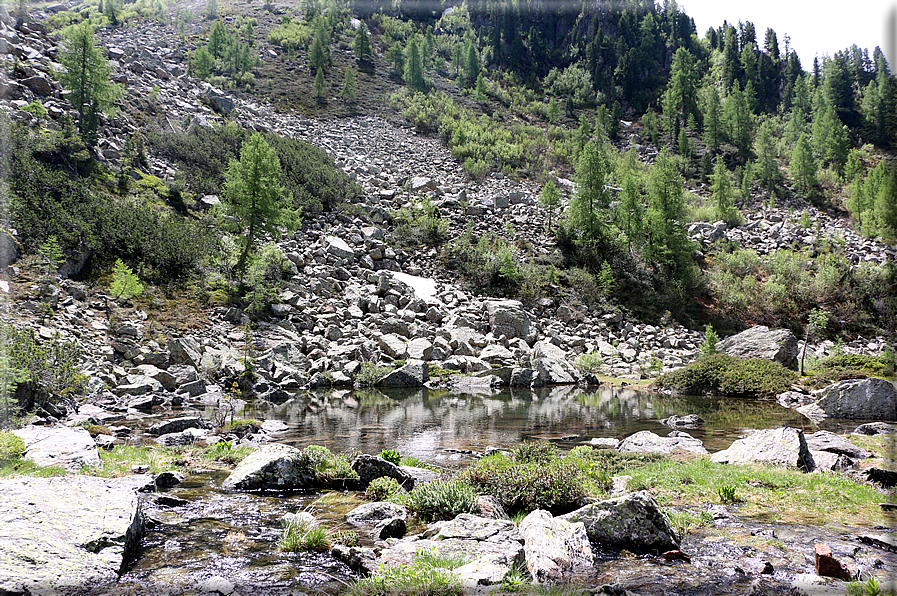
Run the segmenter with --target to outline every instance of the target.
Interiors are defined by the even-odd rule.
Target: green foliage
[[[311,521],[302,518],[298,519],[291,518],[286,524],[277,544],[279,550],[287,552],[310,551],[325,551],[330,549],[331,539],[326,529],[315,520]]]
[[[447,237],[449,222],[441,216],[436,206],[432,204],[429,198],[424,198],[420,204],[414,203],[405,206],[396,214],[397,228],[395,233],[399,238],[412,245],[422,244],[437,245],[444,241]]]
[[[113,279],[110,290],[114,297],[126,300],[141,295],[144,288],[138,277],[121,259],[117,259],[113,267]]]
[[[17,329],[9,324],[2,328],[7,344],[7,352],[11,367],[24,372],[28,382],[33,384],[47,394],[42,398],[50,401],[83,393],[86,378],[78,371],[81,358],[81,353],[77,343],[59,339],[39,340],[32,329]],[[35,404],[19,404],[23,408],[30,409]]]
[[[399,465],[401,461],[401,455],[398,450],[388,449],[384,449],[378,456],[383,459],[396,465]]]
[[[318,68],[315,76],[314,87],[316,96],[320,99],[324,97],[327,89],[323,68]]]
[[[603,366],[603,358],[599,352],[590,352],[579,355],[576,359],[574,365],[578,368],[586,372],[595,373],[600,372]]]
[[[220,462],[229,465],[235,465],[241,461],[255,449],[250,445],[244,445],[234,446],[231,441],[218,441],[218,442],[203,449],[200,453],[200,457],[205,460]]]
[[[450,520],[462,513],[472,513],[476,511],[476,492],[469,485],[457,480],[438,480],[433,482],[426,483],[414,488],[409,494],[407,504],[416,517],[426,522],[445,520]]]
[[[353,68],[347,67],[343,87],[340,93],[342,97],[351,99],[355,97],[357,84],[355,72]]]
[[[439,567],[432,567],[423,559],[417,556],[411,565],[384,566],[368,577],[362,578],[349,585],[345,592],[345,596],[402,596],[409,595],[432,596],[462,596],[464,592],[461,586],[460,578],[450,570]]]
[[[795,180],[799,189],[806,193],[810,190],[810,187],[816,183],[817,164],[812,152],[812,150],[805,134],[801,134],[793,151],[790,164],[790,171],[792,176]]]
[[[708,324],[706,328],[704,341],[701,343],[700,348],[702,356],[710,356],[717,353],[717,347],[716,347],[719,337],[713,329],[712,325]]]
[[[45,275],[57,271],[65,260],[65,255],[56,235],[52,235],[39,247],[38,252],[45,262]]]
[[[875,577],[869,576],[865,582],[857,581],[849,582],[847,585],[847,596],[881,596],[884,594],[878,581]]]
[[[578,463],[569,458],[545,459],[551,456],[553,445],[546,443],[550,447],[544,447],[539,444],[530,444],[522,449],[523,461],[517,457],[491,456],[480,460],[461,472],[457,477],[472,486],[479,492],[489,494],[496,498],[509,514],[521,511],[531,511],[538,508],[558,513],[572,510],[579,499],[587,494],[586,486],[587,476]]]
[[[353,50],[358,60],[369,62],[373,60],[374,54],[367,28],[367,26],[362,22],[359,26],[353,41]]]
[[[400,485],[396,479],[384,476],[372,480],[365,491],[365,499],[372,501],[382,501],[387,500],[394,495],[404,493],[405,489]]]
[[[45,108],[39,100],[36,99],[21,108],[24,111],[28,112],[32,114],[38,118],[46,118],[48,113],[47,109]]]
[[[57,59],[65,70],[59,75],[63,86],[71,91],[68,98],[78,113],[78,130],[85,143],[91,146],[97,142],[97,128],[100,116],[111,107],[112,103],[120,93],[120,88],[110,80],[111,68],[94,36],[92,24],[86,20],[63,31],[65,41]]]
[[[418,91],[422,92],[427,90],[428,84],[424,76],[423,61],[420,50],[417,35],[412,35],[409,40],[405,49],[404,70],[403,80],[412,91]]]
[[[584,240],[600,240],[604,235],[607,223],[607,210],[610,204],[610,194],[607,187],[611,170],[606,147],[602,144],[588,143],[581,152],[576,170],[577,191],[568,208],[567,216],[569,221]]]
[[[553,180],[548,180],[543,186],[540,196],[540,203],[548,212],[547,230],[551,231],[551,225],[552,217],[556,209],[559,207],[561,199],[559,189]]]
[[[8,462],[16,460],[22,457],[26,450],[25,442],[19,437],[10,432],[4,431],[0,431],[0,463]]]
[[[360,387],[371,387],[375,385],[388,373],[392,370],[389,366],[380,366],[372,362],[362,362],[361,367],[355,378],[355,383]]]
[[[307,49],[311,40],[311,29],[305,21],[299,20],[293,20],[288,17],[283,17],[281,23],[271,28],[268,35],[268,41],[276,45],[280,46],[289,53],[292,54],[299,50],[303,50]]]
[[[737,502],[736,491],[736,487],[731,485],[718,486],[717,493],[721,502],[725,504],[729,504]]]
[[[659,377],[657,381],[658,385],[687,395],[701,395],[707,393],[721,396],[744,397],[771,397],[788,390],[791,385],[797,381],[798,374],[773,361],[759,358],[744,359],[724,354],[716,354],[708,356],[704,356],[682,368]]]
[[[296,229],[301,222],[300,211],[280,200],[284,189],[280,183],[281,172],[280,161],[275,152],[260,133],[254,133],[250,139],[243,144],[239,161],[233,160],[229,164],[226,176],[225,190],[226,204],[229,212],[240,220],[245,231],[242,251],[236,265],[236,270],[240,275],[244,273],[249,255],[258,235],[264,232],[272,234],[278,234],[277,226],[284,225],[291,229]]]
[[[547,441],[524,441],[512,450],[511,456],[514,460],[521,463],[540,463],[544,464],[556,459],[560,456],[560,451],[556,445]]]

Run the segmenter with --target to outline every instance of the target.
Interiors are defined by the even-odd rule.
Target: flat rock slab
[[[134,477],[107,479],[84,476],[47,478],[20,478],[0,480],[0,594],[73,594],[116,582],[126,563],[129,555],[138,545],[144,531],[143,514],[136,494]]]
[[[709,454],[701,441],[684,433],[679,436],[672,436],[662,437],[650,431],[640,431],[624,439],[616,448],[621,452],[633,452],[638,453],[642,452],[653,453],[670,454],[676,451],[686,451],[702,455]]]
[[[26,448],[25,458],[41,466],[60,466],[69,471],[76,471],[85,466],[98,465],[100,461],[99,453],[95,442],[86,429],[80,428],[29,426],[12,432],[24,441]]]
[[[775,428],[754,431],[746,437],[735,441],[728,449],[715,453],[711,456],[711,460],[718,463],[740,464],[757,463],[782,466],[810,471],[814,468],[814,463],[802,431],[794,428]]]
[[[223,489],[245,491],[296,490],[315,487],[315,476],[308,458],[301,450],[284,444],[272,443],[261,446],[240,462],[231,474],[222,484]]]

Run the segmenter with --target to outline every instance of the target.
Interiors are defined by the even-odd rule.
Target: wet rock
[[[384,520],[395,519],[407,519],[407,510],[402,506],[386,501],[377,501],[363,504],[355,508],[346,514],[346,521],[353,526],[360,527],[368,527],[373,526]]]
[[[522,565],[525,561],[519,530],[511,521],[484,518],[469,514],[461,514],[453,520],[433,523],[420,535],[406,538],[382,550],[376,563],[386,565],[409,564],[419,552],[432,552],[437,556],[459,556],[472,562],[453,570],[462,579],[462,586],[469,589],[484,585],[492,585],[501,582],[513,566]]]
[[[817,575],[824,577],[831,577],[845,581],[850,581],[858,576],[858,570],[854,567],[846,565],[836,559],[833,555],[831,548],[825,544],[816,544],[814,548],[815,558],[815,570]]]
[[[813,396],[803,393],[795,391],[787,391],[777,396],[777,402],[784,407],[791,408],[795,408],[809,404],[816,400]]]
[[[892,488],[897,485],[897,471],[884,468],[875,467],[871,467],[864,470],[863,472],[867,480],[880,485],[885,488]]]
[[[386,460],[379,457],[367,454],[360,454],[353,459],[351,464],[352,468],[359,476],[359,482],[364,488],[373,480],[380,477],[388,477],[396,479],[405,489],[411,491],[414,487],[414,477],[409,473],[403,470],[398,466]]]
[[[797,409],[812,418],[821,415],[835,418],[858,419],[897,420],[897,387],[892,383],[881,378],[844,380],[828,386],[820,391],[820,397],[814,404]]]
[[[315,474],[308,456],[301,450],[284,444],[273,443],[262,446],[241,461],[230,475],[222,484],[223,489],[246,491],[259,490],[292,490],[312,488],[315,484]]]
[[[146,429],[146,433],[158,436],[173,433],[179,433],[191,428],[208,429],[210,425],[207,421],[199,417],[182,417],[160,422]]]
[[[571,522],[583,522],[590,541],[594,544],[626,548],[638,552],[662,552],[679,549],[678,540],[674,530],[652,496],[644,490],[588,505],[558,518]]]
[[[701,441],[682,432],[683,436],[672,436],[662,437],[650,431],[640,431],[626,438],[616,447],[619,452],[644,452],[668,454],[678,450],[686,451],[699,454],[708,454]]]
[[[873,422],[860,425],[853,432],[856,434],[874,436],[886,434],[897,433],[897,425],[893,425],[881,422]]]
[[[775,428],[754,431],[746,437],[735,441],[728,449],[712,454],[711,460],[718,463],[742,464],[747,463],[759,463],[784,466],[809,471],[813,469],[814,464],[802,431],[794,428]]]
[[[104,586],[112,587],[138,545],[144,530],[143,514],[131,478],[106,479],[75,475],[55,478],[17,478],[13,480],[0,480],[0,561],[0,594],[61,594],[78,593],[85,588],[100,589]]]
[[[76,471],[85,466],[99,465],[100,461],[99,453],[95,442],[87,430],[81,428],[28,426],[11,432],[23,440],[26,447],[25,458],[41,466],[60,466],[69,471]]]
[[[829,431],[821,430],[813,434],[805,435],[805,439],[808,447],[811,451],[829,452],[857,459],[864,459],[870,457],[872,453],[855,445],[843,437]]]
[[[572,523],[553,517],[548,511],[536,510],[526,516],[520,523],[519,530],[524,542],[526,566],[536,583],[559,583],[569,579],[571,574],[591,569],[593,565],[593,555],[589,539],[583,523]]]
[[[332,556],[336,559],[345,563],[355,571],[364,575],[370,575],[377,571],[378,567],[376,562],[377,558],[376,552],[373,548],[367,547],[350,547],[345,545],[337,544],[330,551]]]
[[[690,415],[680,416],[676,415],[660,420],[660,423],[675,429],[676,428],[696,428],[705,423],[703,419],[697,415],[693,414],[688,414]]]
[[[407,530],[406,520],[399,518],[392,518],[390,519],[385,519],[377,523],[373,530],[372,535],[375,540],[385,540],[391,538],[401,538],[406,534]]]
[[[721,341],[716,345],[719,352],[743,358],[763,358],[776,361],[789,368],[796,368],[796,359],[798,352],[797,338],[789,330],[771,330],[765,326],[756,326]]]

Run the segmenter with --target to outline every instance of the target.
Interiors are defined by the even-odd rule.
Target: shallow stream
[[[312,444],[323,445],[338,453],[349,449],[375,454],[387,447],[441,466],[463,466],[488,446],[510,448],[524,440],[547,439],[572,447],[595,437],[623,438],[642,429],[665,435],[670,430],[658,421],[670,415],[699,414],[706,422],[701,428],[687,431],[713,451],[724,449],[746,429],[791,426],[811,432],[817,428],[792,410],[765,401],[665,396],[624,388],[609,387],[587,392],[576,388],[485,394],[459,394],[433,390],[385,392],[377,390],[353,391],[301,392],[280,406],[263,401],[247,404],[237,416],[283,421],[289,428],[275,440],[300,447]],[[202,594],[219,586],[232,587],[240,594],[337,594],[354,576],[349,568],[326,554],[280,553],[276,547],[283,513],[310,510],[331,529],[347,529],[344,514],[359,503],[347,495],[321,502],[320,493],[303,495],[258,495],[226,492],[219,488],[227,472],[200,472],[165,495],[179,500],[149,511],[156,525],[146,536],[141,553],[116,587],[114,594]],[[761,540],[755,549],[748,531],[738,545],[718,537],[719,529],[706,528],[682,544],[692,558],[692,564],[614,553],[605,556],[589,584],[623,582],[642,594],[739,593],[749,589],[754,576],[741,570],[759,557],[770,561],[779,574],[812,570],[810,532],[833,542],[849,531],[777,525],[778,540]],[[852,429],[856,423],[827,421],[824,428],[838,432]],[[781,544],[783,535],[794,540],[779,556],[768,544]],[[141,427],[157,421],[155,417],[132,422]]]

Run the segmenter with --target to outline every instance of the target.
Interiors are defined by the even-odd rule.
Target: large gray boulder
[[[383,501],[377,501],[360,505],[346,514],[346,521],[351,525],[357,527],[362,527],[373,526],[384,520],[393,519],[407,519],[407,512],[406,508],[391,502]]]
[[[360,454],[355,457],[351,463],[351,467],[359,476],[359,482],[363,487],[368,485],[372,480],[382,477],[388,477],[393,478],[399,482],[406,490],[413,490],[415,483],[415,479],[413,475],[399,466],[382,458],[368,454]]]
[[[170,360],[173,364],[188,365],[195,369],[201,366],[203,349],[200,343],[191,336],[187,337],[168,339],[167,348],[170,354]]]
[[[205,429],[210,428],[210,423],[201,417],[190,416],[171,419],[160,422],[153,425],[146,430],[146,433],[158,436],[174,433],[180,433],[190,428]]]
[[[99,453],[95,441],[84,428],[28,426],[11,432],[23,440],[26,447],[25,458],[41,466],[60,466],[69,471],[77,471],[86,466],[98,465],[100,461]]]
[[[316,476],[308,455],[301,450],[284,444],[271,443],[262,446],[242,460],[222,484],[222,488],[241,491],[274,490],[281,491],[314,488]]]
[[[798,344],[796,338],[791,331],[782,329],[778,330],[771,330],[765,326],[756,326],[718,342],[717,347],[719,352],[743,358],[763,358],[775,361],[789,368],[796,368],[798,351]]]
[[[680,432],[674,436],[662,437],[650,431],[640,431],[626,438],[616,447],[619,452],[642,452],[668,454],[680,450],[700,454],[709,454],[700,440],[692,437],[686,433]]]
[[[18,478],[0,481],[0,594],[72,594],[114,585],[144,533],[144,521],[133,478],[107,479],[75,475],[55,478]]]
[[[758,463],[782,466],[810,471],[814,468],[814,463],[802,431],[794,428],[773,428],[754,431],[744,438],[736,440],[728,449],[712,454],[711,460],[718,463],[743,464]]]
[[[569,580],[572,574],[593,568],[594,557],[584,523],[573,523],[553,517],[549,512],[537,509],[526,516],[520,524],[519,530],[524,542],[526,566],[536,583],[559,583]]]
[[[388,373],[377,382],[378,386],[402,388],[416,388],[423,387],[428,379],[429,364],[421,360],[409,360],[406,364],[399,368]]]
[[[643,490],[588,505],[558,518],[574,523],[582,521],[591,542],[599,545],[626,548],[635,552],[662,552],[679,549],[676,533],[652,496]]]
[[[462,557],[471,562],[453,570],[459,576],[465,589],[474,590],[479,586],[499,584],[513,567],[524,564],[525,559],[521,536],[515,524],[509,520],[489,519],[470,514],[460,514],[454,520],[432,523],[422,534],[403,539],[382,550],[376,562],[378,567],[382,565],[390,566],[412,563],[418,553],[432,553],[438,556],[453,556]]]
[[[486,310],[488,314],[490,327],[493,335],[497,338],[503,335],[510,339],[521,338],[529,344],[536,338],[536,331],[523,307],[521,302],[514,300],[491,300],[485,302]]]
[[[820,398],[814,403],[797,409],[812,418],[826,417],[866,420],[884,420],[893,421],[897,420],[897,387],[891,382],[882,379],[873,378],[869,379],[851,379],[832,384],[820,391]]]
[[[533,386],[548,386],[570,384],[576,384],[579,379],[579,375],[575,368],[565,360],[544,357],[534,360],[532,364],[535,374],[533,381]]]
[[[872,456],[871,452],[855,445],[845,438],[829,431],[821,430],[813,434],[805,435],[805,439],[808,447],[811,451],[828,452],[856,459],[864,459]]]

